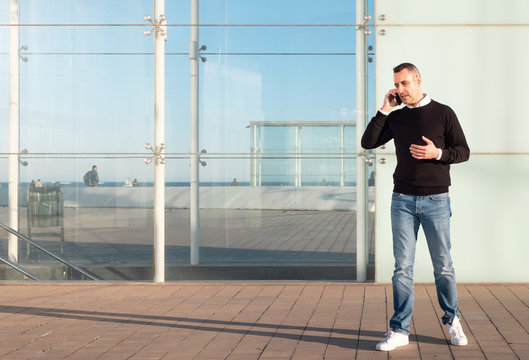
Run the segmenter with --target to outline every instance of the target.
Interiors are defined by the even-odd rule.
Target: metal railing
[[[0,261],[4,263],[23,274],[24,275],[34,280],[38,281],[42,280],[36,275],[19,266],[18,264],[11,262],[11,261],[0,256]]]
[[[1,227],[10,233],[16,236],[32,246],[33,246],[55,259],[67,266],[77,271],[86,277],[90,279],[95,281],[100,280],[84,270],[64,259],[56,255],[42,247],[23,234],[0,222],[0,227]],[[18,265],[4,258],[0,257],[0,261],[1,261],[18,271],[31,278],[34,280],[41,280],[37,275],[32,274]]]

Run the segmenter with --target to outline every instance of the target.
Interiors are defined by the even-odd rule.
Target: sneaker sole
[[[455,346],[464,346],[468,344],[468,341],[463,342],[459,343],[455,343],[451,341],[451,344]]]
[[[398,345],[392,348],[383,349],[378,347],[377,345],[376,349],[378,351],[391,351],[397,348],[398,347],[405,346],[409,344],[409,343],[406,344]]]

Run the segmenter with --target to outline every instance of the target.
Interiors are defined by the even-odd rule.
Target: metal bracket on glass
[[[205,161],[200,159],[200,155],[198,155],[198,162],[201,166],[205,167],[207,164],[207,162]],[[206,149],[202,149],[200,153],[201,154],[207,154],[207,150]],[[192,163],[188,163],[189,167],[191,164]]]
[[[205,167],[207,165],[206,161],[201,160],[200,157],[200,155],[198,159],[198,160],[201,165],[201,166]],[[206,149],[202,149],[200,153],[203,154],[207,154],[207,150]]]
[[[368,157],[366,153],[360,153],[359,156],[363,158],[365,163],[367,164],[365,165],[371,166],[373,164],[373,160],[372,159]]]
[[[22,60],[24,62],[28,62],[28,58],[26,57],[21,54],[21,50],[27,51],[28,50],[28,46],[27,45],[23,45],[18,49],[18,53],[20,60]]]
[[[364,31],[364,33],[367,37],[368,36],[371,34],[371,30],[369,29],[367,25],[370,20],[371,22],[371,15],[368,14],[364,16],[364,20],[362,24],[363,25],[358,26],[357,31]]]
[[[144,35],[149,36],[154,32],[156,37],[161,36],[166,40],[167,40],[167,36],[166,27],[167,22],[165,17],[162,13],[159,17],[153,21],[150,15],[146,14],[143,19],[148,22],[153,25],[154,25],[152,29],[148,29],[144,30]]]
[[[208,59],[199,52],[207,50],[207,45],[202,45],[199,49],[196,41],[192,41],[190,44],[190,49],[189,56],[190,60],[198,60],[199,57],[201,61],[205,63]]]
[[[19,158],[19,161],[20,165],[25,166],[29,165],[28,164],[28,162]],[[20,154],[27,154],[28,152],[28,150],[26,149],[22,149],[20,152]]]
[[[151,150],[153,153],[153,155],[144,159],[144,163],[146,164],[150,164],[154,158],[156,164],[162,164],[162,165],[166,163],[165,157],[163,156],[163,152],[165,148],[166,147],[164,143],[160,143],[158,146],[154,146],[154,148],[151,144],[147,143],[143,147],[147,150]]]

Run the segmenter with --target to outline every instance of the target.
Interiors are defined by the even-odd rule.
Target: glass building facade
[[[414,62],[422,72],[424,89],[432,98],[451,106],[459,117],[472,151],[470,162],[452,167],[453,257],[460,281],[528,281],[525,267],[529,230],[524,224],[529,192],[525,188],[529,167],[528,127],[523,108],[527,79],[529,7],[524,0],[512,0],[484,5],[481,0],[435,3],[410,0],[404,8],[399,2],[386,0],[270,1],[223,0],[219,1],[178,0],[86,1],[11,0],[0,3],[0,169],[0,223],[20,234],[3,230],[0,239],[0,280],[23,280],[32,277],[12,268],[17,265],[44,280],[87,279],[70,265],[83,269],[98,280],[121,281],[248,280],[301,280],[390,281],[393,265],[389,219],[389,206],[395,157],[392,143],[370,152],[360,148],[358,138],[392,84],[392,67],[404,61]],[[432,281],[432,270],[423,238],[418,246],[416,280]],[[99,180],[98,187],[87,186],[82,177],[96,164]],[[67,264],[24,240],[25,236]]]

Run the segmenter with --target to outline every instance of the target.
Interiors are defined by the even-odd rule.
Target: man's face
[[[422,81],[420,75],[406,69],[404,69],[399,72],[394,74],[394,81],[395,87],[399,96],[404,104],[413,105],[417,104],[421,100],[423,96],[421,85]]]

